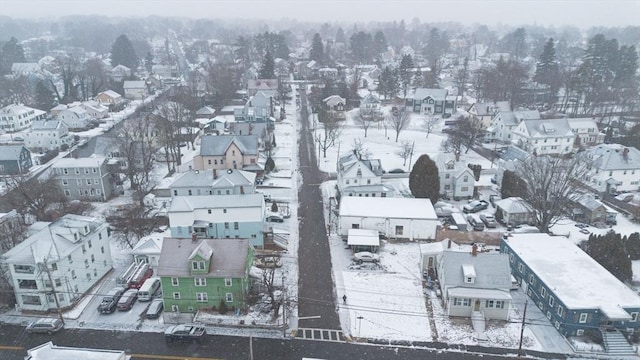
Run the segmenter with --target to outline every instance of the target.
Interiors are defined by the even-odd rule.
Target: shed
[[[359,229],[348,229],[348,233],[347,244],[354,252],[366,251],[373,252],[377,252],[380,244],[379,234],[378,231],[373,230]]]

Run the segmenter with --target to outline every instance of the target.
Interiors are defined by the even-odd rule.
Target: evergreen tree
[[[414,65],[411,55],[407,54],[402,57],[399,68],[399,75],[401,83],[404,96],[406,98],[407,91],[411,85]]]
[[[554,42],[554,38],[549,38],[545,45],[542,53],[536,65],[536,71],[533,80],[540,84],[549,86],[551,93],[552,99],[555,98],[561,84],[560,70],[556,58]]]
[[[392,67],[386,66],[382,71],[379,77],[378,82],[378,87],[377,89],[379,93],[387,98],[394,97],[397,93],[399,89],[400,84],[399,83],[398,74],[396,70],[391,68]]]
[[[146,55],[145,60],[145,68],[150,74],[152,71],[152,67],[154,63],[154,57],[150,50]]]
[[[387,49],[387,42],[384,33],[381,31],[377,31],[374,36],[373,41],[374,48],[374,52],[376,56],[386,51]]]
[[[469,80],[469,61],[468,57],[465,57],[461,68],[459,68],[455,75],[455,82],[457,86],[458,90],[458,95],[462,99],[466,90],[466,85]]]
[[[323,43],[319,33],[316,33],[313,38],[312,42],[312,46],[310,52],[310,59],[315,61],[321,64],[324,62],[324,52]]]
[[[640,260],[640,232],[635,232],[626,237],[625,246],[630,259],[633,260]]]
[[[270,51],[266,51],[259,73],[259,77],[262,79],[271,79],[275,78],[274,69],[274,60],[272,56]]]
[[[274,160],[270,157],[268,157],[265,163],[265,172],[268,173],[269,173],[274,170],[275,166],[275,164]]]
[[[278,212],[278,207],[277,202],[273,201],[271,207],[271,212]]]
[[[340,27],[336,30],[335,41],[337,43],[341,43],[346,44],[346,38],[343,29]]]
[[[138,63],[138,59],[136,55],[135,51],[130,41],[127,36],[123,34],[118,37],[115,41],[112,46],[110,60],[111,58],[111,66],[114,67],[121,64],[127,67],[133,71],[137,70]]]
[[[11,37],[9,41],[4,44],[0,53],[0,74],[7,74],[11,72],[11,68],[14,63],[21,63],[26,62],[23,49],[15,37]]]
[[[610,231],[604,235],[590,235],[586,247],[586,252],[595,260],[617,278],[621,281],[625,282],[631,280],[632,274],[631,260],[628,255],[621,234]]]
[[[503,174],[501,186],[501,195],[503,199],[511,197],[522,197],[526,187],[524,182],[514,171],[505,170]]]
[[[350,45],[351,53],[355,61],[359,63],[370,63],[376,55],[374,47],[373,39],[370,34],[362,31],[353,34],[350,38]]]
[[[35,107],[41,110],[45,111],[49,111],[56,105],[55,96],[48,83],[43,80],[39,80],[36,84],[35,93]]]
[[[409,178],[409,185],[412,195],[416,198],[428,198],[431,200],[432,204],[438,202],[440,186],[438,168],[434,161],[427,155],[423,154],[418,159],[411,170]]]

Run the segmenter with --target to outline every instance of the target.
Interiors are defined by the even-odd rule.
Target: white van
[[[154,294],[157,292],[161,285],[159,277],[151,277],[145,281],[138,291],[138,301],[148,301],[152,300]]]

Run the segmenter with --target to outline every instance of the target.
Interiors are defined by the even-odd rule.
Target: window
[[[514,256],[512,252],[509,256],[509,258],[511,263],[514,263]]]
[[[551,296],[549,296],[549,304],[552,308],[554,305],[554,298]]]
[[[207,293],[196,293],[196,301],[199,302],[207,302],[208,300],[208,298]]]
[[[232,286],[232,279],[230,278],[225,278],[225,286]]]
[[[238,230],[239,228],[239,224],[238,222],[234,222],[234,230]]]
[[[173,277],[171,278],[172,286],[179,286],[179,279],[175,277]]]
[[[582,329],[578,329],[576,332],[576,336],[583,336],[584,334],[584,330]]]
[[[227,222],[225,222],[224,225],[225,230],[229,230],[229,223]]]
[[[233,294],[231,293],[226,293],[226,302],[233,302]]]
[[[66,179],[62,179],[62,182],[63,186],[67,186],[68,184],[68,180]]]
[[[464,176],[463,178],[463,182],[468,182],[468,176]]]
[[[77,277],[76,272],[75,274],[75,270],[71,270],[71,275],[72,279],[76,279]]]
[[[632,322],[636,322],[638,318],[638,312],[634,312],[632,313],[631,314],[631,318],[632,318],[631,320]]]
[[[95,261],[95,257],[92,253],[91,258],[91,262],[94,263]]]
[[[177,305],[172,305],[171,309],[173,313],[174,312],[179,312],[179,306]]]
[[[192,270],[201,271],[205,270],[205,261],[193,261],[192,264]]]
[[[535,279],[533,274],[530,274],[529,277],[529,282],[531,285],[535,285]]]
[[[91,248],[92,248],[92,244],[91,240],[88,240],[88,247]]]
[[[31,295],[22,295],[22,300],[23,304],[28,305],[41,305],[41,301],[39,296]]]
[[[469,190],[469,188],[467,187],[461,187],[461,191],[465,192]]]
[[[395,228],[395,234],[398,235],[403,235],[403,226],[397,225]]]
[[[64,195],[66,196],[70,196],[70,191],[65,189],[64,191]]]
[[[563,307],[559,305],[557,311],[558,316],[563,317],[564,313],[564,309]]]
[[[74,263],[73,262],[71,255],[69,255],[68,258],[69,265],[70,264]]]
[[[223,209],[223,213],[227,214],[225,213],[227,213],[227,209]],[[220,194],[220,192],[217,193]]]
[[[499,309],[503,309],[505,304],[505,302],[503,301],[496,301],[495,304],[495,308]]]
[[[524,265],[523,263],[519,263],[518,268],[519,271],[524,274]]]
[[[486,308],[494,308],[494,305],[495,301],[493,300],[486,300],[485,305]]]
[[[208,214],[212,214],[212,210],[210,209],[207,210]]]
[[[195,286],[206,286],[206,278],[196,277],[194,280]]]
[[[92,280],[91,279],[91,275],[92,274],[88,273],[86,275],[88,281]]]
[[[178,195],[178,191],[177,190],[173,190],[173,195],[176,196]]]
[[[544,299],[546,296],[546,288],[542,287],[541,290],[541,297]]]
[[[92,183],[91,179],[86,179],[86,183],[87,185],[91,185]]]
[[[352,227],[350,228],[355,229],[359,229],[359,227],[360,229],[359,224],[352,224]]]
[[[586,323],[588,318],[588,313],[581,313],[579,319],[579,323]]]
[[[454,299],[454,306],[462,306],[462,299],[458,298],[454,298],[453,301]]]
[[[173,295],[173,299],[179,300],[181,297],[179,292],[174,292]]]
[[[88,259],[85,259],[84,264],[85,262],[85,267],[88,268],[89,267],[89,263]]]
[[[472,299],[467,298],[463,299],[463,306],[469,307],[470,305],[471,307],[471,300]]]

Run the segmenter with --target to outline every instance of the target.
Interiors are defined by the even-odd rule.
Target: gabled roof
[[[56,120],[44,120],[40,121],[35,121],[33,122],[31,127],[31,131],[50,130],[58,130],[62,124],[62,121]]]
[[[503,290],[508,293],[511,285],[511,274],[509,262],[509,258],[507,255],[493,252],[488,253],[480,252],[475,256],[468,252],[444,250],[440,262],[443,270],[442,275],[443,285],[449,287],[459,287],[485,289]],[[465,270],[468,276],[475,277],[473,283],[465,283]]]
[[[178,196],[173,199],[170,206],[169,212],[192,212],[197,209],[231,208],[247,208],[264,207],[264,195],[255,193],[254,194],[234,195],[229,195],[212,197],[207,195],[193,196]]]
[[[565,137],[574,136],[574,134],[569,126],[567,119],[541,119],[539,120],[523,120],[519,126],[514,132],[519,131],[523,135],[531,138],[560,137]]]
[[[33,108],[20,104],[10,104],[0,109],[0,115],[11,116],[25,114],[33,110],[34,112],[34,117],[39,116],[46,113],[44,111]]]
[[[258,137],[254,135],[224,135],[222,136],[205,136],[201,141],[200,156],[220,156],[224,155],[229,147],[234,144],[239,148],[243,155],[258,155]]]
[[[360,102],[362,103],[360,104],[367,103],[376,103],[380,104],[381,103],[380,99],[376,96],[372,94],[366,94],[368,95],[364,96]]]
[[[514,145],[509,145],[501,156],[501,160],[506,161],[515,160],[519,161],[523,161],[527,159],[531,155],[527,152]]]
[[[18,160],[24,148],[28,151],[25,146],[21,145],[0,145],[0,161],[7,160]]]
[[[196,111],[196,115],[209,115],[213,116],[215,113],[215,109],[209,106],[204,106]]]
[[[247,88],[251,90],[277,90],[278,86],[278,79],[249,79],[247,83]]]
[[[596,210],[601,207],[604,208],[604,205],[591,194],[583,193],[575,193],[568,196],[571,200],[585,208],[591,211]]]
[[[131,251],[132,254],[137,255],[148,254],[146,255],[160,254],[164,238],[161,234],[156,233],[142,239],[137,243]]]
[[[112,90],[107,90],[98,94],[98,96],[103,95],[116,99],[117,98],[121,98],[122,96],[118,93]]]
[[[126,89],[135,89],[142,88],[146,89],[146,85],[145,81],[124,81],[123,88]]]
[[[203,241],[192,251],[192,252],[189,257],[190,260],[194,259],[197,256],[201,258],[206,260],[210,260],[210,259],[213,254],[213,249],[207,242]]]
[[[176,179],[170,186],[171,188],[200,187],[211,186],[212,188],[221,187],[224,183],[225,187],[232,186],[241,186],[252,187],[255,181],[256,174],[251,172],[240,170],[217,170],[216,173],[217,178],[215,180],[214,177],[213,170],[197,170],[185,172]]]
[[[207,277],[218,278],[244,278],[246,275],[246,267],[250,245],[248,239],[230,239],[226,238],[216,239],[200,239],[195,243],[190,239],[165,238],[163,242],[159,263],[157,271],[159,276],[190,277],[190,265],[189,260],[197,249],[203,249],[212,252],[211,263]],[[202,243],[206,244],[206,249],[200,247]]]
[[[478,116],[492,116],[499,112],[511,112],[511,107],[509,101],[500,101],[498,102],[474,103],[472,106]]]
[[[519,197],[511,197],[499,200],[495,202],[496,208],[500,208],[510,214],[523,213],[530,213],[531,211],[529,207],[525,201]]]
[[[332,95],[322,100],[323,102],[324,103],[329,106],[335,106],[339,104],[345,104],[346,102],[346,100],[338,95]]]
[[[461,156],[459,161],[456,161],[455,154],[451,153],[439,153],[436,157],[435,162],[438,168],[440,173],[449,172],[453,172],[455,175],[455,177],[459,177],[462,173],[469,173],[473,176],[473,172],[467,165],[467,163]],[[446,167],[450,163],[454,163],[454,170],[447,170]]]
[[[527,119],[530,120],[536,119],[540,119],[540,115],[539,111],[535,110],[525,110],[523,111],[519,110],[517,111],[503,111],[499,112],[497,116],[501,117],[503,124],[513,126],[519,125],[520,121]]]
[[[593,167],[602,170],[636,170],[640,169],[640,150],[634,147],[628,147],[618,144],[602,144],[588,149],[579,155],[582,157],[589,160]]]
[[[417,88],[413,95],[413,100],[421,100],[430,97],[437,101],[445,101],[447,96],[447,90],[443,89],[420,88]]]

